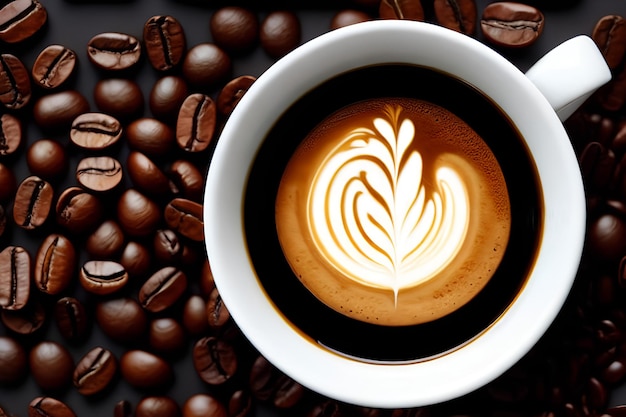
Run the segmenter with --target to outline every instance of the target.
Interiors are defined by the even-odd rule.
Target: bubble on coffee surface
[[[404,99],[386,99],[355,103],[331,115],[314,129],[297,149],[284,172],[279,189],[276,208],[277,230],[282,249],[294,273],[318,299],[337,311],[363,321],[389,325],[405,325],[430,321],[450,313],[468,302],[486,285],[504,255],[510,227],[510,211],[505,181],[496,159],[482,139],[464,122],[445,109],[423,101]]]

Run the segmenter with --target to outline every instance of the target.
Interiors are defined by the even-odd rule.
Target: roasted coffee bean
[[[177,160],[171,164],[167,172],[167,174],[170,180],[169,186],[172,193],[191,200],[198,202],[202,201],[204,186],[204,176],[194,164],[186,160]]]
[[[183,417],[227,417],[228,413],[226,407],[220,400],[213,396],[208,394],[194,394],[185,401],[182,408],[182,413]]]
[[[177,403],[172,398],[164,396],[149,396],[141,399],[141,400],[137,405],[135,411],[135,417],[181,417],[181,410]]]
[[[45,47],[38,55],[33,65],[31,72],[34,83],[39,86],[45,89],[52,89],[57,88],[62,85],[73,75],[77,62],[77,57],[74,51],[64,46],[55,44]]]
[[[177,121],[176,130],[176,139],[179,147],[188,152],[201,152],[207,149],[214,135],[216,123],[216,106],[214,101],[207,95],[199,93],[195,93],[187,97],[184,101],[180,109]]]
[[[47,180],[53,181],[60,178],[67,170],[69,158],[64,147],[58,141],[50,139],[41,139],[32,143],[29,147],[26,156],[26,162],[31,174],[35,175]]]
[[[186,40],[184,31],[182,25],[172,16],[157,15],[150,18],[145,22],[143,30],[143,37],[148,59],[155,70],[163,71],[171,70],[182,62],[186,49]]]
[[[256,14],[250,10],[239,6],[226,6],[219,9],[211,16],[210,23],[210,31],[214,42],[226,51],[236,53],[249,51],[255,46],[258,40],[259,32],[259,23]]]
[[[163,354],[172,354],[181,352],[186,345],[186,334],[182,325],[176,320],[172,318],[156,318],[150,323],[149,334],[149,343],[151,348],[156,351]]]
[[[210,88],[222,82],[228,78],[232,71],[232,62],[230,56],[222,49],[213,43],[205,42],[196,45],[190,48],[184,59],[182,67],[183,75],[187,82],[197,87],[201,87]]]
[[[23,141],[24,135],[21,121],[16,117],[10,114],[3,114],[0,118],[0,156],[12,155],[16,150],[20,148]]]
[[[12,170],[5,165],[0,162],[0,203],[6,202],[14,197],[17,187],[17,182],[14,174]]]
[[[82,159],[78,164],[76,170],[76,180],[84,187],[92,191],[101,192],[109,191],[115,188],[121,183],[123,175],[122,167],[117,159],[107,156],[96,156]]]
[[[38,250],[35,262],[34,273],[34,283],[36,288],[45,293],[53,295],[58,294],[65,290],[68,286],[73,278],[76,266],[77,254],[72,241],[60,234],[51,234],[42,242]]]
[[[56,208],[56,220],[59,225],[63,226],[72,233],[79,234],[93,230],[101,221],[103,214],[103,209],[102,202],[95,196],[78,187],[69,187],[61,193],[57,201]]]
[[[173,371],[169,363],[158,356],[148,352],[140,350],[131,350],[124,353],[120,359],[120,369],[124,380],[134,387],[141,389],[152,389],[161,387],[172,382],[173,376]]]
[[[30,335],[41,329],[46,320],[46,312],[41,304],[42,303],[29,301],[24,307],[18,310],[0,310],[0,318],[5,327],[15,333],[21,335]]]
[[[0,386],[7,385],[12,385],[21,381],[24,377],[28,368],[26,351],[23,346],[14,339],[6,336],[0,336]]]
[[[424,21],[424,11],[420,0],[381,0],[379,7],[379,16],[383,19],[398,19],[407,20]]]
[[[520,3],[508,2],[496,2],[489,5],[484,9],[480,23],[483,35],[487,41],[499,46],[510,47],[525,47],[535,42],[543,32],[544,24],[544,17],[542,13],[534,7]]]
[[[163,172],[155,162],[142,153],[137,151],[131,151],[128,156],[126,165],[128,172],[130,178],[135,187],[142,191],[154,196],[161,196],[170,192],[170,180]]]
[[[296,405],[304,395],[304,388],[277,369],[262,356],[259,356],[252,366],[249,379],[252,394],[261,401],[267,401],[279,408],[290,408]]]
[[[178,236],[174,231],[167,229],[160,229],[155,234],[153,241],[153,247],[155,256],[158,261],[163,264],[171,264],[179,262],[182,258],[184,247]]]
[[[0,206],[0,237],[3,235],[6,229],[7,221],[6,212],[3,206],[1,204]]]
[[[135,189],[128,189],[122,193],[117,204],[117,215],[118,221],[125,233],[132,237],[145,237],[157,230],[158,226],[162,219],[161,210],[157,204],[147,197]]]
[[[107,78],[97,82],[94,88],[94,100],[98,109],[102,112],[117,118],[126,120],[141,116],[144,106],[144,100],[143,93],[139,85],[133,80],[122,78]]]
[[[29,102],[32,94],[30,76],[27,69],[19,58],[11,54],[0,54],[0,102],[6,109],[21,109]]]
[[[73,297],[63,297],[56,302],[54,310],[54,316],[56,324],[61,335],[68,341],[73,343],[83,341],[89,330],[89,320],[84,306],[79,300]]]
[[[74,370],[72,380],[74,387],[76,387],[79,393],[83,395],[91,395],[96,394],[104,390],[112,381],[117,371],[117,361],[113,353],[107,349],[100,347],[96,347],[91,350],[82,357],[78,362]]]
[[[236,78],[227,83],[222,89],[219,94],[216,102],[216,106],[219,113],[224,116],[229,116],[230,114],[256,79],[256,77],[244,75]]]
[[[150,118],[140,118],[129,124],[126,129],[126,137],[131,148],[144,153],[149,156],[165,156],[169,154],[175,146],[176,140],[174,131],[166,124],[156,119]]]
[[[23,308],[28,301],[30,295],[31,265],[30,256],[27,250],[19,246],[9,246],[0,251],[0,308],[11,310],[19,310]]]
[[[90,106],[87,100],[80,92],[73,90],[66,90],[55,93],[44,95],[35,102],[33,110],[34,119],[38,126],[44,129],[51,130],[62,130],[70,127],[73,120],[81,114],[89,111]]]
[[[596,94],[597,100],[602,108],[611,112],[616,112],[623,108],[626,101],[626,66],[622,66],[610,81],[598,90]]]
[[[141,43],[133,36],[128,34],[115,32],[105,32],[96,35],[88,41],[87,50],[89,60],[97,67],[104,70],[122,70],[127,69],[135,65],[139,62],[141,55]]]
[[[146,276],[150,270],[152,257],[150,252],[146,246],[140,243],[134,241],[130,241],[125,246],[120,257],[119,262],[128,272],[130,279],[138,278]]]
[[[591,224],[588,228],[589,246],[590,253],[592,253],[600,259],[607,260],[619,260],[626,251],[626,224],[621,217],[612,213],[605,213],[592,220]]]
[[[142,306],[147,310],[151,312],[160,312],[170,307],[177,301],[187,288],[187,278],[185,273],[174,267],[165,267],[156,272],[144,283],[140,289],[138,299]]]
[[[86,243],[85,248],[91,256],[100,259],[110,259],[119,254],[123,248],[125,240],[121,227],[113,220],[110,219],[105,221],[95,230],[88,236]]]
[[[79,277],[82,287],[87,291],[95,294],[102,295],[111,294],[118,291],[126,285],[128,281],[128,274],[122,265],[113,261],[95,260],[85,262],[80,271]]]
[[[477,8],[475,0],[434,0],[434,9],[437,22],[444,27],[469,35],[473,35],[476,29],[477,15]]]
[[[166,205],[164,212],[165,223],[172,229],[185,237],[195,241],[203,241],[204,237],[203,208],[201,204],[184,198],[175,198]]]
[[[372,19],[370,15],[360,10],[346,9],[347,10],[342,10],[336,13],[331,20],[329,28],[333,30],[343,27],[349,26],[354,24],[368,21]]]
[[[626,366],[622,360],[615,360],[603,369],[600,375],[602,381],[610,385],[616,384],[622,381],[626,375]]]
[[[207,305],[204,299],[200,295],[194,294],[187,299],[183,308],[183,325],[189,334],[196,335],[204,335],[210,328],[207,313]]]
[[[618,15],[608,15],[599,19],[592,32],[592,38],[598,46],[606,60],[609,67],[613,70],[617,69],[623,61],[626,54],[626,19]]]
[[[198,340],[195,345],[193,351],[193,359],[194,367],[200,378],[205,382],[212,385],[219,385],[224,383],[233,377],[237,369],[237,359],[234,348],[228,343],[213,336],[209,336]]]
[[[272,57],[277,58],[281,57],[297,47],[300,44],[302,33],[300,21],[297,15],[291,11],[275,11],[269,13],[262,22],[260,28],[260,42],[263,49],[266,53]]]
[[[185,99],[188,95],[188,89],[186,81],[182,77],[175,75],[168,75],[157,80],[152,87],[149,94],[149,106],[153,116],[161,119],[174,120],[177,118],[180,107]]]
[[[81,148],[91,150],[100,150],[105,149],[118,142],[122,135],[123,128],[120,122],[114,117],[107,114],[92,112],[79,115],[72,123],[70,131],[70,138],[73,143]]]
[[[0,40],[9,43],[15,43],[23,41],[29,38],[40,30],[44,26],[47,21],[47,12],[44,6],[37,0],[13,0],[5,2],[0,10]]]
[[[60,390],[66,387],[70,383],[74,367],[73,359],[69,351],[62,345],[53,341],[41,341],[31,349],[29,357],[30,373],[38,386],[47,391]]]
[[[28,417],[76,417],[76,415],[72,409],[67,405],[59,400],[51,397],[37,397],[31,401],[28,407]]]
[[[127,400],[121,400],[115,404],[114,409],[113,417],[133,417],[133,412],[131,403]]]
[[[27,230],[32,230],[44,224],[48,217],[53,201],[53,190],[51,185],[46,181],[36,176],[30,176],[23,180],[17,189],[13,208],[13,218],[16,225]]]
[[[580,160],[580,164],[583,175],[590,189],[597,190],[607,189],[612,181],[616,165],[615,155],[614,152],[598,142],[590,142],[585,147],[581,153]]]
[[[228,403],[228,412],[229,416],[234,417],[246,417],[252,414],[253,404],[252,398],[248,392],[244,390],[236,390],[231,396]]]
[[[108,337],[117,342],[126,343],[134,342],[143,339],[148,327],[148,319],[145,311],[138,302],[131,298],[115,298],[99,302],[96,306],[96,320],[99,326]]]
[[[221,328],[228,322],[230,318],[230,314],[226,306],[223,302],[217,288],[214,288],[209,297],[207,304],[207,315],[209,324],[212,328],[217,329]]]

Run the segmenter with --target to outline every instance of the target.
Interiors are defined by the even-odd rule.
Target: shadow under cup
[[[276,122],[261,145],[250,172],[244,200],[244,218],[246,243],[253,268],[259,280],[275,307],[296,331],[308,339],[336,353],[368,362],[414,362],[439,356],[466,344],[494,323],[511,304],[522,289],[535,261],[543,225],[542,197],[535,165],[519,132],[497,106],[473,87],[448,75],[427,68],[410,65],[383,64],[356,69],[337,76],[317,86],[297,100]],[[459,118],[481,137],[496,158],[506,183],[510,205],[510,234],[501,262],[485,286],[468,302],[451,313],[431,321],[409,325],[379,325],[349,317],[328,306],[311,293],[298,278],[283,252],[276,225],[276,201],[282,177],[294,153],[305,138],[325,118],[343,108],[367,100],[385,100],[390,98],[420,100],[442,107]]]

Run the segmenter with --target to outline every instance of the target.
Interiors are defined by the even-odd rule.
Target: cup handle
[[[561,121],[565,121],[570,115],[592,95],[594,91],[611,79],[611,72],[604,58],[594,41],[588,36],[580,35],[566,41],[550,51],[538,61],[526,72],[526,76],[534,83],[547,99],[559,117]]]

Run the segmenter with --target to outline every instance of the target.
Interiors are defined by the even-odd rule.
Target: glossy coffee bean
[[[157,230],[162,218],[161,210],[157,204],[143,194],[134,189],[128,189],[122,193],[117,204],[117,219],[124,232],[131,237],[145,237]]]
[[[80,283],[86,291],[99,295],[105,295],[114,293],[118,291],[126,285],[128,281],[128,274],[122,265],[114,261],[98,260],[86,261],[80,269],[79,278]]]
[[[605,213],[592,220],[588,229],[589,249],[596,256],[600,259],[607,260],[617,260],[621,258],[626,251],[626,223],[622,217],[611,213]]]
[[[135,411],[135,417],[181,417],[181,410],[177,403],[172,398],[164,396],[149,396],[141,399],[141,400],[137,405]]]
[[[119,261],[128,272],[130,279],[146,276],[150,269],[152,256],[148,248],[144,245],[138,242],[133,241],[129,241],[122,250]]]
[[[201,339],[196,342],[193,351],[193,359],[194,367],[200,378],[205,382],[212,385],[220,385],[232,378],[236,371],[238,363],[234,348],[228,343],[216,337],[210,336]]]
[[[143,308],[154,313],[162,311],[172,306],[181,296],[187,288],[187,278],[185,273],[174,267],[165,267],[154,273],[142,286],[139,291],[138,299]]]
[[[149,156],[154,157],[166,156],[172,151],[175,146],[176,141],[174,131],[166,124],[154,118],[140,118],[129,124],[126,129],[126,136],[129,146],[134,150],[140,151]]]
[[[153,241],[153,251],[157,260],[163,264],[174,264],[180,261],[183,255],[184,246],[175,232],[168,229],[160,229],[155,233]]]
[[[16,225],[27,230],[32,230],[43,225],[47,219],[53,202],[54,193],[51,185],[46,181],[36,176],[31,176],[24,179],[20,184],[16,192],[13,208],[13,218]]]
[[[246,417],[252,414],[253,410],[253,402],[252,398],[249,393],[245,390],[236,390],[231,396],[228,403],[228,410],[229,416],[234,417]]]
[[[148,319],[145,310],[141,307],[137,301],[131,298],[114,298],[99,302],[96,306],[96,320],[99,326],[108,337],[117,342],[124,343],[129,343],[142,340],[147,331],[148,325]]]
[[[65,46],[54,44],[46,47],[41,51],[35,60],[31,71],[33,82],[37,85],[45,89],[55,89],[66,83],[69,78],[73,75],[77,64],[77,57],[75,52]]]
[[[49,139],[41,139],[32,143],[27,150],[26,158],[26,162],[31,174],[35,175],[47,180],[53,181],[62,177],[66,173],[69,161],[65,147],[55,140]]]
[[[207,315],[209,324],[212,328],[217,329],[222,327],[229,322],[230,314],[226,306],[223,302],[217,288],[214,288],[211,293],[208,300],[207,305]]]
[[[224,116],[229,116],[230,114],[250,87],[255,82],[256,78],[252,76],[240,76],[230,81],[223,87],[218,96],[216,102],[216,106],[219,113]]]
[[[0,336],[0,386],[10,386],[21,381],[24,377],[28,368],[27,357],[27,353],[23,346],[14,339],[6,336]]]
[[[17,43],[26,40],[35,34],[44,26],[47,21],[47,11],[40,1],[36,0],[12,0],[4,3],[0,11],[0,41],[8,43]]]
[[[346,9],[347,10],[342,10],[336,13],[331,20],[330,27],[331,30],[337,29],[343,27],[349,26],[354,24],[368,21],[372,19],[370,15],[360,10]]]
[[[77,363],[73,373],[72,380],[74,386],[81,395],[93,395],[101,392],[110,385],[117,372],[117,360],[110,350],[100,347],[96,347],[85,354]]]
[[[158,15],[150,18],[145,22],[143,30],[143,38],[148,58],[153,68],[159,71],[167,71],[179,65],[182,61],[186,51],[186,37],[182,26],[174,17],[166,15]]]
[[[54,310],[54,318],[59,332],[64,339],[72,343],[83,341],[88,333],[90,322],[84,305],[77,299],[73,297],[64,297],[57,300]]]
[[[162,354],[173,354],[181,352],[186,345],[186,333],[182,325],[176,320],[172,318],[163,317],[154,319],[150,324],[149,333],[149,342],[150,346],[153,350]]]
[[[76,415],[71,408],[60,400],[50,397],[37,397],[31,401],[28,407],[28,417],[76,417]]]
[[[228,52],[243,52],[251,50],[257,44],[259,33],[259,23],[256,15],[252,10],[237,6],[225,6],[215,11],[211,17],[209,25],[211,34],[214,42]]]
[[[4,164],[0,163],[0,203],[4,203],[8,201],[14,197],[15,192],[17,188],[17,183],[15,175],[11,169]]]
[[[530,45],[536,41],[543,32],[544,22],[544,17],[542,13],[534,7],[519,3],[511,2],[497,2],[489,5],[484,9],[480,23],[483,35],[488,42],[501,46],[508,47],[524,47]]]
[[[0,310],[0,319],[5,327],[16,334],[26,336],[31,335],[39,331],[46,322],[46,311],[41,303],[36,301],[31,301],[22,308],[17,310],[4,309]]]
[[[175,75],[169,75],[160,78],[155,82],[150,91],[149,96],[149,106],[153,116],[160,119],[173,120],[177,118],[180,107],[185,99],[188,95],[188,87],[186,81],[182,77]]]
[[[45,238],[39,247],[35,260],[34,273],[34,284],[37,289],[45,293],[53,295],[58,294],[65,290],[71,282],[74,276],[77,260],[77,253],[71,240],[64,236],[59,234],[52,234]]]
[[[24,134],[22,122],[16,117],[7,113],[0,116],[0,157],[14,154],[21,146],[24,141]]]
[[[201,203],[204,190],[204,176],[194,164],[186,160],[177,160],[172,163],[167,172],[167,175],[170,180],[169,186],[172,193],[181,197],[189,199]]]
[[[173,230],[185,237],[198,242],[203,241],[204,237],[203,209],[202,204],[183,198],[175,198],[166,205],[164,212],[165,223]]]
[[[212,43],[205,42],[196,45],[190,48],[184,59],[182,67],[183,75],[187,82],[197,87],[201,87],[210,88],[222,82],[228,78],[232,71],[232,61],[228,54],[218,46]]]
[[[29,358],[30,372],[38,386],[47,391],[58,390],[62,389],[70,383],[74,367],[74,361],[69,351],[62,345],[53,341],[42,341],[33,347],[30,352]]]
[[[300,401],[304,394],[304,388],[276,368],[270,363],[263,356],[259,356],[252,366],[249,377],[251,392],[258,399],[262,401],[267,401],[279,408],[290,408],[296,405]]]
[[[93,257],[100,259],[110,259],[121,253],[125,242],[125,238],[121,227],[113,220],[109,219],[100,224],[88,237],[85,244],[86,251]]]
[[[127,400],[121,400],[116,403],[114,407],[113,416],[116,417],[133,417],[133,413],[132,404]]]
[[[178,146],[185,151],[190,152],[201,152],[207,149],[214,135],[216,124],[216,107],[215,103],[211,97],[207,95],[199,93],[195,93],[187,97],[182,104],[178,115],[176,129],[176,138]]]
[[[21,109],[29,103],[32,93],[30,76],[27,69],[19,58],[11,54],[0,54],[0,103],[7,109]]]
[[[0,252],[0,308],[11,310],[21,310],[27,303],[30,295],[31,267],[30,255],[27,250],[19,246],[8,246]]]
[[[199,393],[192,395],[183,403],[182,412],[183,417],[228,417],[228,412],[226,406],[218,399],[212,395]]]
[[[626,55],[626,19],[618,15],[606,15],[598,20],[592,32],[592,38],[598,46],[604,57],[609,67],[613,70],[618,68]]]
[[[86,157],[77,163],[75,176],[77,181],[85,188],[96,192],[104,192],[109,191],[115,188],[122,182],[123,174],[122,167],[120,163],[117,159],[107,156]]]
[[[189,297],[185,303],[183,309],[183,325],[187,332],[193,335],[202,335],[206,333],[210,330],[210,327],[207,314],[207,305],[204,299],[200,295],[194,294]]]
[[[128,172],[130,178],[135,187],[141,191],[154,196],[161,196],[170,192],[170,180],[155,162],[142,153],[137,151],[131,151],[128,155],[126,165]]]
[[[140,389],[152,389],[164,386],[172,382],[173,375],[173,371],[170,364],[160,357],[148,352],[140,350],[131,350],[124,353],[120,359],[120,369],[124,380],[134,387]]]
[[[477,8],[475,0],[434,0],[434,9],[437,22],[444,27],[460,32],[467,35],[472,35],[475,33],[477,20]]]
[[[56,208],[56,222],[71,232],[77,234],[81,234],[93,230],[101,221],[103,214],[103,209],[102,202],[95,196],[79,187],[69,187],[62,192],[57,201]]]
[[[396,19],[407,20],[424,21],[424,11],[420,0],[381,0],[379,6],[379,17],[383,19]]]
[[[121,123],[114,117],[104,113],[91,112],[82,114],[73,120],[70,130],[70,140],[78,147],[89,150],[103,150],[113,145],[119,141],[122,136],[123,129]]]
[[[263,20],[260,27],[260,42],[263,49],[266,53],[272,57],[277,58],[281,57],[297,47],[301,41],[302,31],[300,21],[297,15],[291,11],[275,11],[269,13]]]
[[[87,50],[89,60],[97,67],[104,70],[124,70],[134,66],[138,63],[142,53],[141,48],[141,43],[133,36],[128,34],[115,32],[105,32],[96,35],[88,41]]]
[[[93,95],[95,104],[100,111],[104,113],[120,119],[127,120],[132,118],[141,116],[145,104],[142,90],[136,82],[130,79],[120,78],[106,78],[97,82],[95,86]]]
[[[35,103],[33,109],[33,113],[34,119],[38,126],[46,130],[62,130],[70,127],[73,120],[81,114],[89,111],[90,105],[84,96],[79,92],[75,90],[67,90],[45,95],[38,99]]]

